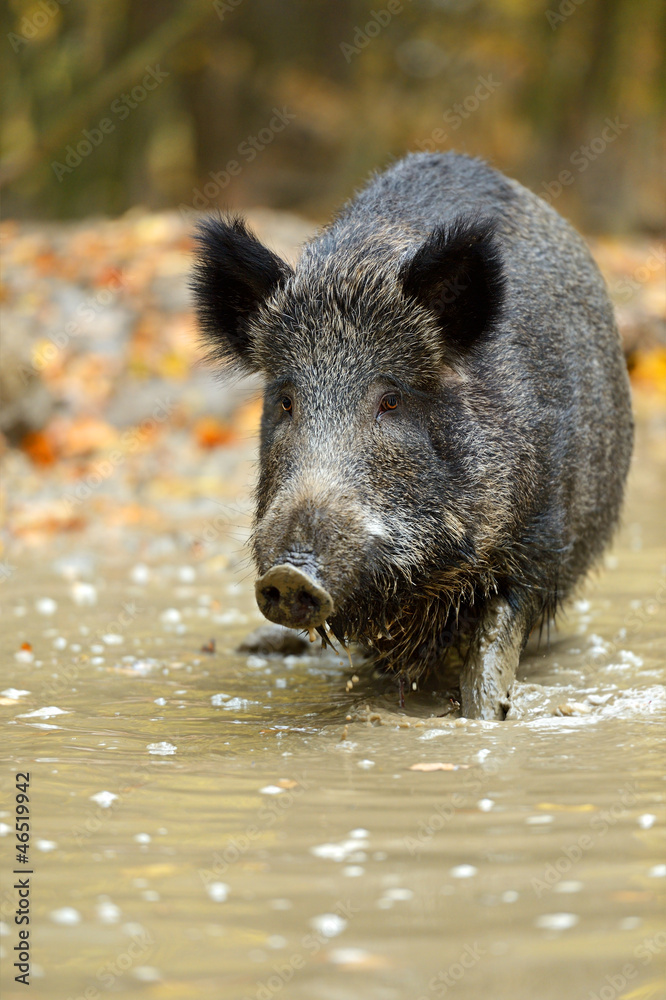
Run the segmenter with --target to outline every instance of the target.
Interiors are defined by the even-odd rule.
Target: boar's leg
[[[516,613],[505,600],[497,598],[490,605],[477,627],[461,672],[461,695],[462,715],[468,718],[489,720],[504,719],[510,705],[510,689],[514,680],[525,637],[525,624],[521,615]]]

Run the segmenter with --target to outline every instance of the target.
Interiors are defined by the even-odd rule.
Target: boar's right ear
[[[400,276],[405,294],[412,297],[435,314],[447,342],[462,350],[467,349],[487,330],[499,312],[503,299],[504,281],[501,257],[492,222],[475,219],[458,218],[449,226],[438,226],[401,270]]]
[[[194,293],[199,324],[205,340],[211,347],[211,357],[234,364],[246,370],[257,370],[252,358],[252,346],[248,328],[250,319],[276,288],[285,282],[293,272],[283,260],[262,244],[248,229],[241,218],[208,218],[200,223],[195,234],[195,239],[198,245],[191,287]]]

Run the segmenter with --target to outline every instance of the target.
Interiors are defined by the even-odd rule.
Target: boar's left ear
[[[434,313],[447,341],[462,350],[468,348],[488,329],[499,312],[503,298],[504,280],[500,251],[496,241],[492,222],[475,219],[458,218],[449,226],[438,226],[403,267],[400,276],[405,294],[416,299]]]
[[[191,286],[194,293],[199,324],[204,337],[211,347],[211,357],[229,362],[247,370],[257,370],[252,355],[249,322],[252,316],[279,285],[283,284],[293,272],[284,261],[261,243],[248,229],[241,218],[208,218],[199,224],[194,237],[198,245]]]

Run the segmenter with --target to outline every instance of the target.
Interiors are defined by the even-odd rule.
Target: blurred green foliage
[[[153,209],[268,204],[322,218],[372,170],[408,149],[457,149],[482,156],[557,203],[557,207],[587,229],[656,231],[663,223],[663,127],[666,7],[661,0],[183,0],[11,0],[3,6],[2,158],[0,164],[5,216],[66,218],[94,214],[116,215],[137,204]]]

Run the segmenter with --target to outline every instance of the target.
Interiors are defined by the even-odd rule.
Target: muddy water
[[[291,657],[248,656],[232,650],[259,618],[253,607],[251,579],[231,558],[197,559],[179,549],[141,561],[134,553],[99,543],[92,562],[74,535],[54,557],[22,557],[2,589],[2,701],[4,756],[2,775],[2,996],[170,998],[329,1000],[417,1000],[444,997],[525,1000],[643,1000],[666,996],[664,765],[666,642],[666,447],[663,424],[642,425],[624,529],[602,574],[590,582],[544,648],[531,647],[523,659],[511,718],[502,724],[459,721],[446,678],[440,691],[412,694],[402,712],[393,689],[356,656],[354,686],[347,660],[312,648]],[[13,982],[18,892],[13,887],[13,868],[30,869],[30,993]],[[16,861],[13,797],[15,773],[28,771],[31,824],[29,867]],[[201,651],[214,637],[215,653]]]

